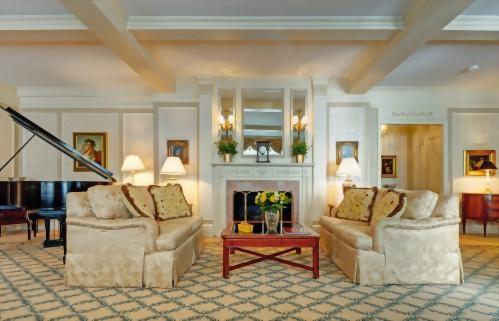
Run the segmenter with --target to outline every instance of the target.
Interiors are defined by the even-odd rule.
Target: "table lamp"
[[[491,161],[487,160],[481,165],[480,170],[484,170],[486,174],[486,187],[484,193],[487,194],[492,194],[492,190],[490,188],[490,171],[493,170],[497,170],[497,167]]]
[[[121,170],[123,172],[131,172],[132,176],[132,185],[134,185],[134,176],[136,171],[144,170],[146,168],[145,167],[139,156],[135,155],[127,155],[123,163]]]
[[[351,180],[351,176],[357,176],[361,175],[361,170],[355,158],[344,158],[341,162],[336,173],[337,176],[346,176],[346,179],[343,184],[344,189],[348,187],[353,187],[355,186]]]
[[[180,158],[172,156],[173,157],[167,157],[167,158],[162,167],[160,171],[160,174],[167,175],[171,176],[170,177],[170,181],[174,181],[177,179],[176,176],[185,175],[186,173],[185,169]]]

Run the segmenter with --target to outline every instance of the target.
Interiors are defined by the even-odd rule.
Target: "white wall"
[[[130,155],[130,154],[139,155],[147,170],[135,173],[134,182],[135,185],[151,185],[154,181],[154,139],[152,139],[154,132],[153,126],[154,126],[153,113],[127,113],[123,115],[123,156]],[[132,182],[131,173],[123,173],[123,182]]]
[[[14,154],[14,125],[7,113],[0,110],[0,167]],[[16,108],[19,103],[15,87],[0,83],[0,105]],[[12,161],[9,165],[0,172],[0,179],[5,179],[14,176],[14,167],[15,161]]]
[[[188,202],[193,204],[193,211],[198,212],[198,120],[197,107],[161,107],[157,110],[158,136],[158,157],[157,161],[160,169],[167,157],[167,140],[189,140],[189,164],[184,164],[186,175],[179,177],[179,182],[183,187],[184,193]],[[163,175],[159,175],[158,183],[162,185],[167,183],[169,178]]]

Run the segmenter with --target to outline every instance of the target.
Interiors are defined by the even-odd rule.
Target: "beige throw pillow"
[[[156,214],[153,200],[151,195],[148,191],[147,187],[135,186],[129,184],[121,186],[121,192],[122,200],[125,205],[130,212],[134,217],[142,217],[155,218]]]
[[[392,217],[399,218],[403,215],[407,205],[407,196],[403,193],[398,192],[390,190],[379,200],[375,204],[371,221],[370,223],[371,235],[374,235],[375,230],[377,223],[381,220],[386,217]]]
[[[407,196],[407,207],[402,217],[409,219],[414,219],[418,220],[423,219],[430,217],[436,205],[438,198],[438,194],[430,191],[424,190],[419,191],[403,191]]]
[[[102,219],[107,219],[130,218],[130,214],[123,202],[121,196],[121,186],[115,185],[97,185],[89,188],[87,192],[90,206],[96,217]]]
[[[376,199],[377,190],[376,186],[371,188],[354,188],[348,189],[345,193],[344,198],[340,204],[337,212],[336,217],[340,218],[353,220],[360,221],[369,222],[371,218],[375,199]]]
[[[152,196],[154,203],[157,219],[164,220],[181,217],[192,216],[191,209],[185,198],[181,184],[168,184],[165,186],[149,186],[148,190]]]

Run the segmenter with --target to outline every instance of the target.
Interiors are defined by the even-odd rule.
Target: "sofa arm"
[[[68,217],[66,221],[68,234],[68,252],[72,244],[82,243],[74,238],[80,237],[91,238],[99,238],[99,235],[110,234],[116,235],[115,239],[125,242],[136,243],[143,243],[146,253],[151,253],[155,251],[155,242],[158,236],[158,225],[154,219],[142,217],[138,218],[122,219],[111,219],[107,220],[94,217]],[[141,237],[137,239],[135,231],[138,230]],[[138,240],[144,238],[143,241]]]
[[[375,251],[383,253],[385,248],[386,242],[403,242],[404,238],[408,239],[410,235],[419,234],[421,242],[425,242],[438,243],[438,240],[431,237],[426,237],[430,235],[450,233],[450,238],[457,240],[457,248],[458,246],[458,231],[460,220],[459,218],[430,217],[421,220],[394,218],[385,218],[378,222],[374,229],[371,230],[373,241],[373,248]],[[452,247],[456,244],[448,244]],[[400,240],[393,240],[393,238],[398,239]],[[447,236],[443,235],[444,239]]]

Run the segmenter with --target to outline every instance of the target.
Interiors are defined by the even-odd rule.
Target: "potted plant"
[[[307,153],[308,149],[306,142],[302,141],[298,141],[292,145],[292,155],[297,157],[296,158],[297,163],[304,163],[304,158]]]
[[[228,163],[232,162],[232,156],[236,154],[237,154],[237,145],[238,143],[232,140],[220,140],[217,144],[218,153],[224,157],[224,162]]]
[[[262,191],[264,192],[259,192],[255,198],[255,204],[259,207],[259,211],[264,217],[267,228],[267,233],[271,234],[278,233],[277,228],[279,224],[280,218],[280,213],[287,203],[288,205],[291,201],[291,198],[286,195],[285,193],[276,191]]]

